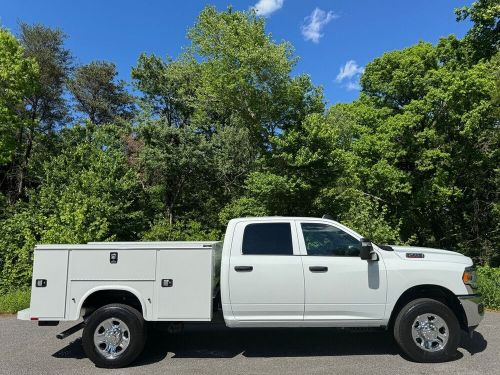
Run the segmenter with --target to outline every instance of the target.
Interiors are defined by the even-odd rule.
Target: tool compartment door
[[[104,248],[106,249],[86,249],[72,250],[70,257],[70,280],[75,281],[87,280],[96,281],[153,281],[155,277],[156,250],[143,250]]]
[[[157,316],[159,320],[184,321],[211,321],[212,313],[212,249],[173,249],[171,250],[159,250],[158,255],[156,275],[156,302]]]
[[[36,317],[42,320],[60,320],[65,318],[66,294],[67,278],[68,256],[68,250],[58,249],[56,250],[35,250],[30,307],[30,313],[31,317]]]

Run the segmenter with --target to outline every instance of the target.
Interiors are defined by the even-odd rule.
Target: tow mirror
[[[365,238],[361,238],[360,241],[361,247],[360,254],[360,258],[363,260],[376,260],[377,258],[374,259],[374,254],[373,247],[371,241]]]

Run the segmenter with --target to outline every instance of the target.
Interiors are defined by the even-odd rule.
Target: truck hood
[[[392,248],[397,256],[404,260],[411,261],[437,261],[450,262],[462,264],[470,267],[473,263],[471,258],[467,257],[460,253],[441,249],[428,248],[424,247],[402,246],[396,246],[391,245],[390,247]]]

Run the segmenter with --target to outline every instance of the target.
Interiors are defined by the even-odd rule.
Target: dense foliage
[[[15,313],[30,306],[30,288],[24,288],[18,290],[10,291],[1,295],[0,296],[0,314],[7,313]]]
[[[482,300],[485,306],[491,309],[500,310],[500,268],[495,268],[487,266],[477,267],[478,281],[478,292],[482,295]]]
[[[320,216],[327,213],[377,242],[408,243],[458,250],[485,264],[499,265],[500,219],[499,189],[500,141],[500,7],[496,1],[482,0],[457,11],[457,20],[471,19],[473,26],[464,38],[444,37],[435,44],[421,42],[405,49],[386,53],[368,64],[362,77],[360,97],[351,103],[325,106],[321,88],[314,85],[307,75],[291,75],[297,59],[289,42],[276,43],[265,30],[264,20],[251,12],[217,11],[212,7],[205,8],[187,34],[190,44],[178,58],[142,54],[132,72],[133,91],[117,79],[114,63],[99,61],[76,67],[62,31],[44,26],[22,24],[17,39],[7,30],[0,28],[0,289],[19,288],[29,283],[33,244],[41,242],[74,243],[105,240],[193,240],[222,238],[224,225],[233,217],[253,215],[291,215]]]

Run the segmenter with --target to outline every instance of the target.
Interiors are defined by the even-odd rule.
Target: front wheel
[[[443,303],[432,299],[422,298],[410,302],[401,309],[395,321],[394,328],[394,335],[395,339],[403,351],[413,360],[417,362],[443,362],[452,359],[456,354],[460,338],[460,327],[457,318],[451,309]]]
[[[121,304],[110,304],[97,309],[89,318],[83,331],[82,340],[83,348],[86,354],[89,358],[96,366],[106,368],[118,368],[126,366],[135,360],[143,350],[146,338],[146,328],[144,320],[141,314],[135,309],[129,306]]]

